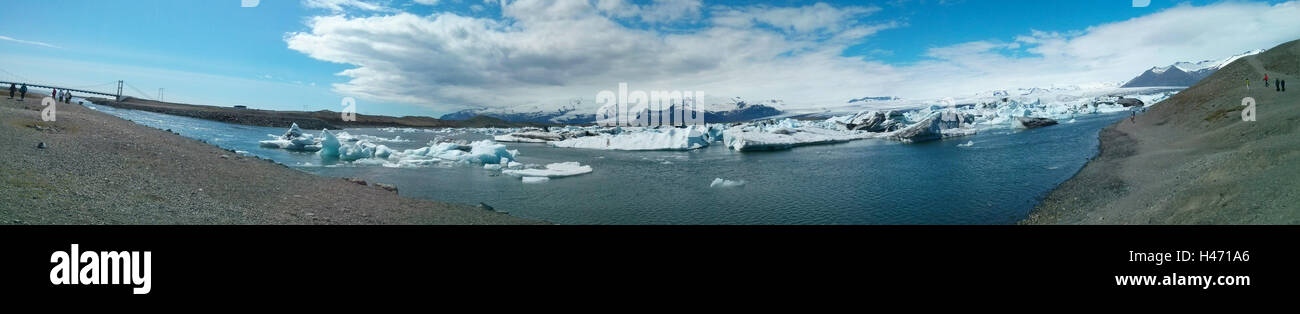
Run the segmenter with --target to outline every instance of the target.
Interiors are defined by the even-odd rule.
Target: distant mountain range
[[[468,109],[459,111],[441,116],[441,120],[464,120],[479,116],[489,117],[511,122],[528,123],[571,124],[594,124],[596,120],[595,110],[580,110],[575,107],[564,107],[553,110],[524,111],[505,109]],[[783,104],[781,100],[768,100],[757,103],[753,103],[734,97],[729,103],[712,106],[716,110],[704,110],[704,122],[709,123],[724,123],[748,121],[778,116],[784,113],[780,108]]]
[[[1220,60],[1207,60],[1196,62],[1179,62],[1172,65],[1160,67],[1153,67],[1126,83],[1121,87],[1146,87],[1169,86],[1191,86],[1212,74],[1219,69],[1242,57],[1253,55],[1263,52],[1263,50],[1253,50]]]

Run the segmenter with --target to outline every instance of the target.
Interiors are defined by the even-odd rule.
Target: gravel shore
[[[1135,119],[1125,119],[1100,131],[1100,153],[1075,176],[1050,193],[1023,224],[1300,224],[1300,88],[1278,93],[1273,85],[1264,88],[1262,80],[1266,72],[1274,81],[1280,78],[1300,87],[1300,41],[1292,41],[1255,56],[1242,58],[1171,98],[1155,105]],[[1256,100],[1256,121],[1242,121],[1243,100],[1246,96]],[[1252,84],[1249,89],[1245,85],[1248,78]]]
[[[360,185],[341,179],[316,176],[261,159],[240,156],[220,148],[164,131],[146,127],[74,104],[57,104],[57,122],[41,122],[40,101],[45,95],[29,93],[26,101],[0,98],[0,162],[0,224],[538,224],[542,222],[519,218],[469,205],[448,204],[402,197],[378,187]]]

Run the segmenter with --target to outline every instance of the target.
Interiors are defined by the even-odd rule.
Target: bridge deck
[[[11,84],[20,86],[26,84],[29,88],[33,87],[51,89],[65,90],[85,94],[90,94],[108,96],[115,97],[119,97],[119,95],[115,93],[109,93],[69,88],[39,84],[30,83],[14,82],[0,81],[0,84],[6,85]]]

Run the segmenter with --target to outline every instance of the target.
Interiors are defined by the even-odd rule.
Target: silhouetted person
[[[20,101],[25,100],[25,95],[27,91],[27,87],[24,83],[20,88],[19,90],[20,96]]]
[[[1281,90],[1283,92],[1285,92],[1285,82],[1284,80],[1280,82],[1282,83]]]
[[[1280,81],[1279,81],[1273,85],[1275,85],[1275,91],[1280,92],[1282,91],[1281,86],[1282,86]]]
[[[15,98],[14,97],[17,89],[15,84],[11,83],[10,87],[9,88],[9,99]]]

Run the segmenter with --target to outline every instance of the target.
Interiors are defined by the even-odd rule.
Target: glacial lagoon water
[[[799,147],[787,151],[739,153],[718,145],[687,152],[653,151],[611,151],[553,148],[543,144],[506,143],[519,151],[518,161],[531,164],[577,161],[594,168],[593,173],[532,184],[474,165],[392,168],[341,163],[325,164],[315,155],[259,147],[258,142],[283,133],[283,128],[247,126],[94,105],[98,110],[159,129],[170,129],[191,138],[276,161],[306,172],[330,177],[351,177],[398,185],[403,196],[466,204],[484,203],[517,216],[567,224],[1011,224],[1024,219],[1045,194],[1078,171],[1098,151],[1097,133],[1102,127],[1128,116],[1124,113],[1078,116],[1075,121],[1033,130],[992,130],[973,136],[916,144],[904,144],[883,140],[865,140],[833,145]],[[460,131],[432,132],[363,128],[344,131],[387,138],[401,137],[409,142],[381,143],[397,150],[423,147],[433,139],[489,139],[487,134]],[[746,182],[736,187],[709,187],[714,178]]]

